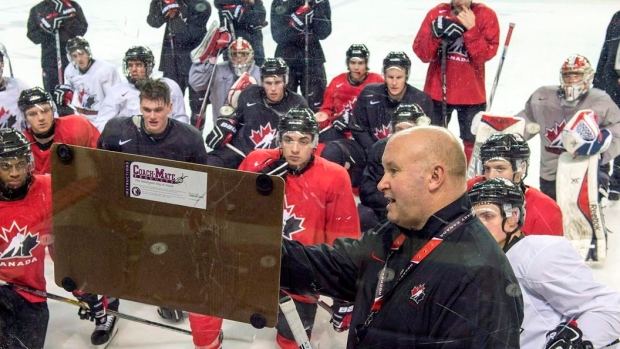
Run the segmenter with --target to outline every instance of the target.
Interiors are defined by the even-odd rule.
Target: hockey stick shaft
[[[301,320],[299,314],[296,309],[293,299],[288,296],[286,296],[281,299],[279,305],[281,310],[284,315],[294,337],[296,342],[300,349],[312,349],[308,336]]]
[[[57,70],[59,83],[61,86],[64,82],[62,67],[61,47],[60,46],[60,35],[58,30],[57,30],[53,33],[55,33],[56,52],[57,60]]]
[[[489,101],[487,105],[486,111],[489,111],[491,108],[498,84],[502,69],[506,56],[510,42],[511,38],[515,25],[515,23],[510,23],[503,50],[498,67],[489,98]]]
[[[246,156],[241,150],[229,143],[227,143],[226,146],[228,148],[244,158],[246,158]]]
[[[329,313],[331,315],[333,315],[333,311],[331,307],[327,303],[313,295],[314,294],[306,294],[307,297],[311,299],[319,306]]]
[[[202,122],[202,120],[206,111],[207,103],[208,105],[209,92],[212,84],[215,71],[217,67],[217,61],[213,63],[213,68],[210,75],[208,82],[207,81],[207,86],[201,106],[198,117],[197,118],[195,128],[199,129]],[[222,49],[219,49],[216,57],[219,57],[220,53],[221,53]]]
[[[447,41],[443,38],[441,45],[441,71],[442,77],[441,75],[442,81],[442,111],[443,126],[446,127],[448,122],[447,117],[447,84],[446,69],[447,63]]]
[[[305,40],[304,63],[305,63],[304,68],[304,76],[305,92],[304,96],[307,101],[309,94],[309,80],[308,82],[309,76],[309,37],[308,18],[306,14],[305,19],[305,28],[304,32]],[[309,3],[309,0],[305,0],[305,7],[308,7]]]

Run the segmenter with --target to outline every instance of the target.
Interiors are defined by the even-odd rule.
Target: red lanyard
[[[382,307],[402,280],[410,273],[413,268],[421,262],[438,246],[442,243],[444,239],[460,226],[473,218],[474,214],[470,212],[462,215],[444,227],[439,233],[434,236],[413,256],[408,265],[400,274],[392,288],[387,292],[385,292],[386,283],[386,279],[389,274],[387,267],[390,259],[402,246],[406,238],[405,234],[401,233],[393,242],[383,268],[380,274],[378,284],[375,293],[375,298],[371,308],[371,311],[364,324],[364,328],[368,326],[372,320],[374,316]]]

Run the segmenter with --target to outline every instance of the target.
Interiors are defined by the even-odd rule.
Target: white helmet
[[[591,86],[594,76],[594,71],[588,59],[584,56],[577,54],[569,57],[562,64],[560,71],[560,93],[562,98],[569,102],[575,101],[588,92]],[[564,82],[564,76],[570,74],[582,74],[582,77],[576,82]]]
[[[235,75],[240,76],[246,72],[250,72],[254,65],[254,51],[250,43],[246,40],[241,37],[239,37],[231,43],[228,49],[229,62],[234,71]],[[233,55],[237,53],[244,53],[247,55],[247,59],[243,62],[236,63],[234,59]]]

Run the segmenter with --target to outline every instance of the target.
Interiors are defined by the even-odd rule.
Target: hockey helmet
[[[563,63],[560,70],[560,96],[568,102],[572,102],[578,100],[580,97],[585,96],[591,87],[592,82],[594,78],[594,70],[586,57],[578,54],[576,54],[567,58]],[[571,76],[576,76],[578,80],[566,82],[565,79],[571,79]]]
[[[69,58],[70,58],[71,53],[76,50],[84,50],[90,57],[91,55],[91,49],[89,44],[88,41],[81,36],[76,36],[76,37],[69,39],[69,40],[66,45],[66,51]]]
[[[315,149],[318,143],[319,127],[317,119],[311,109],[307,108],[292,108],[280,119],[278,127],[278,132],[280,140],[281,140],[284,134],[290,132],[308,133],[312,135],[313,142],[313,146]]]
[[[130,73],[128,66],[128,61],[140,61],[144,63],[146,71],[146,77],[150,77],[152,73],[154,67],[155,61],[154,56],[152,52],[148,47],[144,46],[131,46],[126,52],[123,61],[123,72],[125,76],[131,83],[135,83],[135,79],[131,78]]]
[[[23,90],[20,94],[18,100],[18,107],[24,114],[29,109],[39,104],[48,103],[54,112],[56,107],[51,95],[46,91],[40,87],[34,87],[29,89]]]
[[[498,178],[489,179],[475,184],[468,192],[469,197],[473,206],[481,204],[493,204],[498,206],[504,220],[502,224],[503,229],[507,217],[512,214],[512,208],[518,209],[519,212],[518,223],[519,228],[524,224],[525,214],[525,200],[524,195],[520,187],[513,182],[507,179],[498,177]]]
[[[521,182],[527,175],[529,165],[530,149],[523,136],[517,133],[512,133],[508,134],[495,134],[491,136],[481,145],[480,152],[480,158],[483,165],[488,161],[497,160],[504,160],[510,162],[514,173],[522,173]]]
[[[287,63],[283,59],[278,57],[279,58],[267,58],[263,64],[261,68],[261,77],[263,80],[267,77],[276,76],[283,76],[285,84],[289,83],[288,82],[289,70]]]
[[[419,126],[430,125],[431,121],[429,117],[427,116],[419,105],[414,103],[410,104],[404,103],[400,103],[392,115],[391,123],[392,133],[396,133],[396,127],[398,124],[406,122],[409,123],[413,122],[413,126]]]
[[[400,69],[404,69],[406,73],[406,76],[409,76],[411,65],[411,61],[405,52],[399,51],[392,51],[384,58],[383,63],[383,72],[384,74],[391,68],[395,67]]]
[[[363,44],[353,44],[347,49],[346,54],[346,62],[347,66],[349,62],[352,58],[356,58],[364,60],[368,65],[368,63],[370,54],[368,48]]]
[[[249,73],[254,66],[254,51],[250,43],[246,40],[241,37],[240,36],[229,45],[228,52],[229,60],[230,64],[233,69],[236,76],[240,76],[247,71]],[[234,58],[235,55],[241,55],[247,57],[242,63]]]
[[[24,157],[26,158],[25,169],[30,176],[34,169],[34,158],[31,152],[30,143],[23,133],[13,128],[5,128],[0,130],[0,166],[10,166],[5,163],[11,160]],[[4,183],[2,183],[3,188],[3,192],[7,190],[4,187]]]

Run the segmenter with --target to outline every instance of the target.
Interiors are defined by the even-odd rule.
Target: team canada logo
[[[463,62],[469,62],[470,60],[466,48],[464,44],[464,40],[461,36],[455,40],[449,43],[447,51],[450,60],[453,60]]]
[[[285,203],[283,219],[283,235],[291,240],[293,235],[296,233],[301,232],[304,230],[303,224],[305,219],[303,218],[298,218],[294,213],[295,205],[288,205],[286,197],[285,198]]]
[[[564,148],[561,135],[563,130],[566,125],[566,121],[564,118],[561,123],[554,122],[553,128],[546,128],[545,133],[545,138],[549,141],[549,145],[545,146],[545,150],[550,153],[559,154],[564,151]]]
[[[387,138],[390,135],[391,131],[389,125],[381,125],[381,128],[375,128],[375,130],[374,134],[376,138],[380,140],[381,139]]]
[[[0,128],[7,128],[16,127],[16,123],[17,119],[16,115],[11,115],[4,107],[0,107]]]
[[[409,298],[408,299],[411,304],[415,306],[419,305],[421,301],[425,299],[426,294],[425,293],[425,284],[421,284],[411,289],[410,293],[411,293]]]
[[[27,226],[20,228],[15,221],[14,221],[9,229],[2,227],[2,234],[0,234],[0,239],[9,244],[0,254],[0,259],[25,258],[33,257],[31,251],[40,244],[39,237],[39,233],[33,234],[27,231]],[[13,236],[11,239],[7,236]]]
[[[267,123],[266,127],[261,125],[259,131],[251,130],[252,134],[251,134],[250,138],[255,145],[255,149],[269,149],[275,139],[276,130],[272,128],[270,123]]]
[[[79,89],[78,96],[78,104],[83,108],[92,110],[97,101],[96,95],[91,95],[87,89],[83,86]]]

